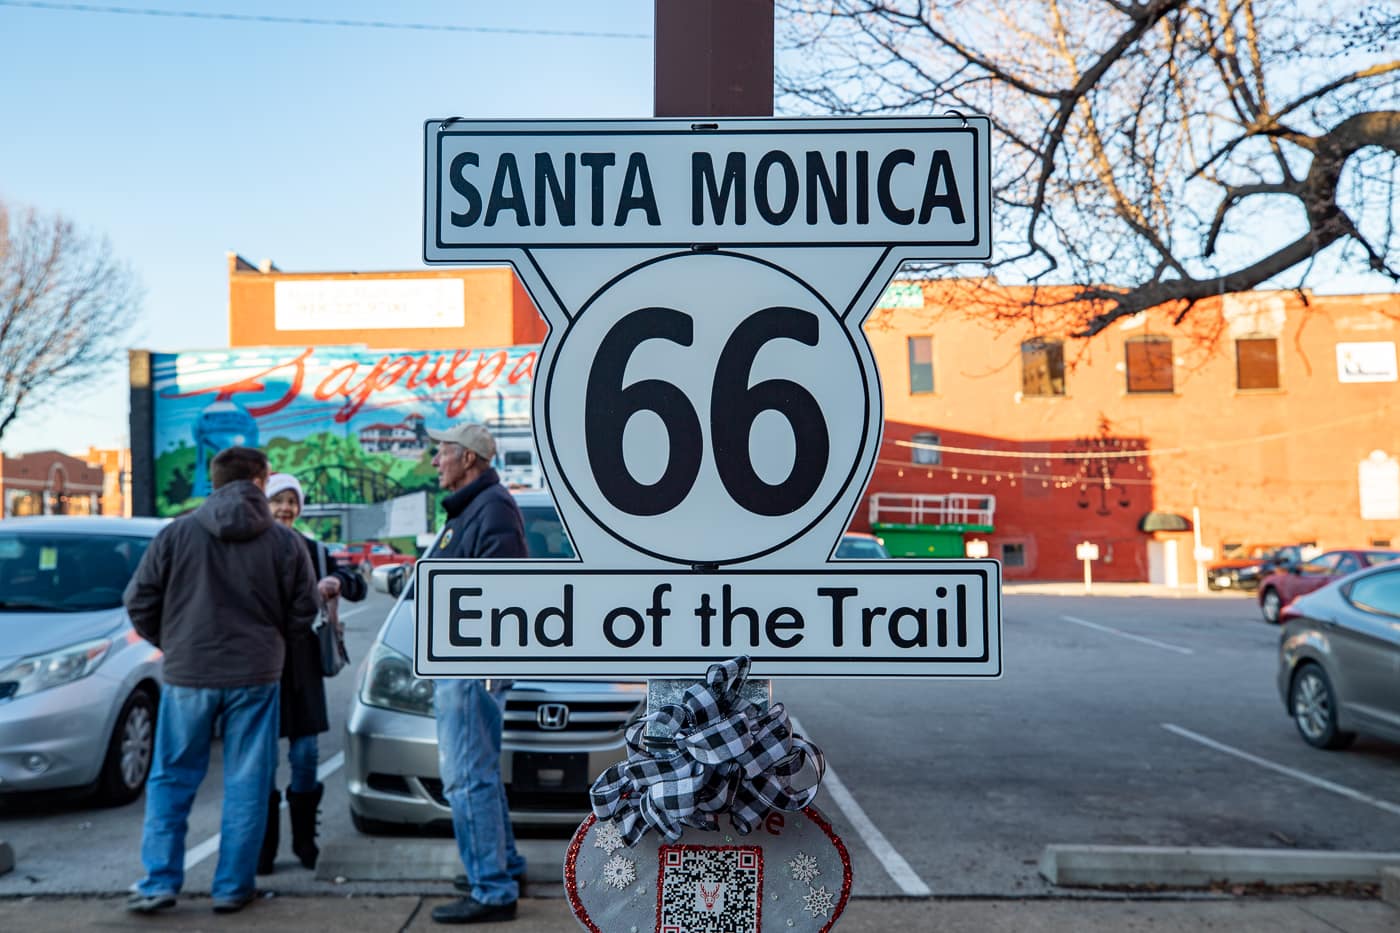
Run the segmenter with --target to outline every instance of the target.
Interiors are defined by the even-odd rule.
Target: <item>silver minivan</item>
[[[1294,600],[1283,609],[1277,687],[1302,739],[1319,749],[1342,749],[1351,743],[1359,731],[1400,743],[1400,561],[1366,568]]]
[[[450,825],[450,814],[439,775],[432,681],[413,676],[415,610],[411,580],[387,616],[363,665],[347,725],[346,768],[352,822],[361,832],[376,833]],[[501,765],[513,824],[574,826],[590,811],[587,793],[592,778],[625,756],[625,728],[645,711],[645,682],[602,682],[516,681],[506,697]],[[514,491],[524,519],[527,544],[531,558],[572,558],[575,554],[550,496],[541,490]],[[375,577],[376,588],[387,591],[393,582],[383,575]]]
[[[94,792],[103,803],[124,804],[141,795],[150,770],[164,656],[134,631],[122,603],[123,590],[164,520],[50,516],[7,519],[0,524],[0,793],[77,788]]]

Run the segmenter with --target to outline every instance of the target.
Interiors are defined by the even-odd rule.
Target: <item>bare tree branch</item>
[[[0,200],[0,438],[25,407],[41,402],[41,395],[86,379],[120,353],[140,303],[140,289],[129,267],[113,258],[108,243],[81,234],[70,221],[58,216],[44,216],[31,209],[16,212]]]
[[[1262,286],[1303,289],[1319,268],[1345,261],[1400,282],[1400,227],[1395,216],[1400,159],[1400,18],[1391,6],[1352,0],[780,0],[780,43],[801,54],[779,56],[779,91],[786,106],[843,113],[937,112],[949,108],[988,114],[993,125],[994,258],[990,268],[963,267],[995,286],[996,280],[1037,283],[1038,308],[1013,310],[1063,334],[1094,334],[1116,320],[1164,303],[1183,316],[1202,298]]]

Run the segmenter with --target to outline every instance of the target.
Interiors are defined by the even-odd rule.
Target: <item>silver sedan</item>
[[[1400,743],[1400,562],[1391,562],[1359,571],[1293,601],[1281,611],[1282,631],[1277,686],[1302,738],[1315,747],[1326,749],[1345,748],[1360,731]]]

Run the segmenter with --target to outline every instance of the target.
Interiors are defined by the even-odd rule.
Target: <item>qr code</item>
[[[728,846],[720,847],[664,845],[659,848],[660,874],[656,933],[730,933],[759,930],[763,871],[762,849],[756,846]]]

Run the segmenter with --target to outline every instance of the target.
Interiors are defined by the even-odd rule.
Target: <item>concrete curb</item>
[[[1349,881],[1374,883],[1382,879],[1382,870],[1390,866],[1396,873],[1395,885],[1400,886],[1400,852],[1378,853],[1264,849],[1070,845],[1049,845],[1042,855],[1038,871],[1051,883],[1062,886],[1135,885],[1153,884],[1195,887],[1213,882],[1285,884],[1295,883]]]
[[[1400,867],[1386,867],[1381,870],[1382,888],[1382,900],[1400,910]]]

